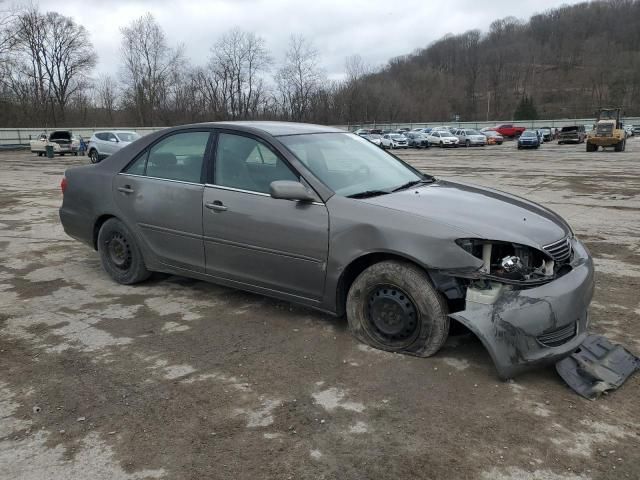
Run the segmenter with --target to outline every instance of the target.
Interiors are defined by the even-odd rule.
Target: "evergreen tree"
[[[533,102],[533,98],[523,95],[514,113],[514,120],[534,120],[538,119],[538,114]]]

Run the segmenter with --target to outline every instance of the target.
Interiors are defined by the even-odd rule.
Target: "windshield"
[[[481,135],[478,131],[474,130],[466,130],[466,134],[469,135]]]
[[[123,142],[132,142],[140,138],[140,136],[136,133],[124,133],[120,132],[122,133],[117,133],[118,138]]]
[[[419,173],[373,144],[354,135],[346,133],[323,133],[313,134],[282,136],[278,138],[315,176],[337,194],[347,196],[372,191],[385,193],[410,182],[424,180]]]
[[[522,134],[523,137],[537,137],[537,133],[533,131],[524,131]]]
[[[389,138],[398,139],[403,139],[404,137],[404,135],[398,134],[393,134],[389,135],[391,137]]]

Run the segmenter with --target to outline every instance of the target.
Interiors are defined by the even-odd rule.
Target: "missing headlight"
[[[551,279],[554,275],[554,264],[545,253],[534,248],[519,244],[507,242],[476,239],[458,239],[457,244],[466,251],[478,258],[483,260],[484,264],[480,271],[494,278],[503,278],[507,280],[518,281]]]

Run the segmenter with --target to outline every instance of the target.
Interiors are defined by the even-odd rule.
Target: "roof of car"
[[[321,125],[302,123],[270,121],[227,121],[223,122],[212,122],[201,125],[224,127],[227,126],[230,128],[244,130],[257,130],[273,136],[278,136],[321,133],[347,133],[342,129]]]
[[[116,129],[112,130],[105,130],[95,131],[93,132],[94,134],[99,133],[136,133],[135,131],[131,130],[121,130]]]

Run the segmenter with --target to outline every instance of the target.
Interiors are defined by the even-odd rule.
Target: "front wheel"
[[[467,140],[465,142],[465,147],[470,147],[470,142],[471,141]]]
[[[95,149],[90,151],[89,156],[91,163],[95,163],[94,164],[99,162],[99,157],[98,153]]]
[[[145,280],[150,276],[150,272],[146,268],[142,254],[136,243],[134,236],[122,222],[114,217],[106,221],[100,229],[97,243],[102,265],[106,272],[110,275],[112,279],[121,284],[131,284],[138,283]]]
[[[435,354],[445,342],[449,331],[449,321],[447,304],[442,295],[435,290],[425,272],[414,264],[398,261],[383,261],[369,267],[358,276],[349,289],[346,308],[349,327],[352,334],[362,342],[379,349],[425,357]]]

